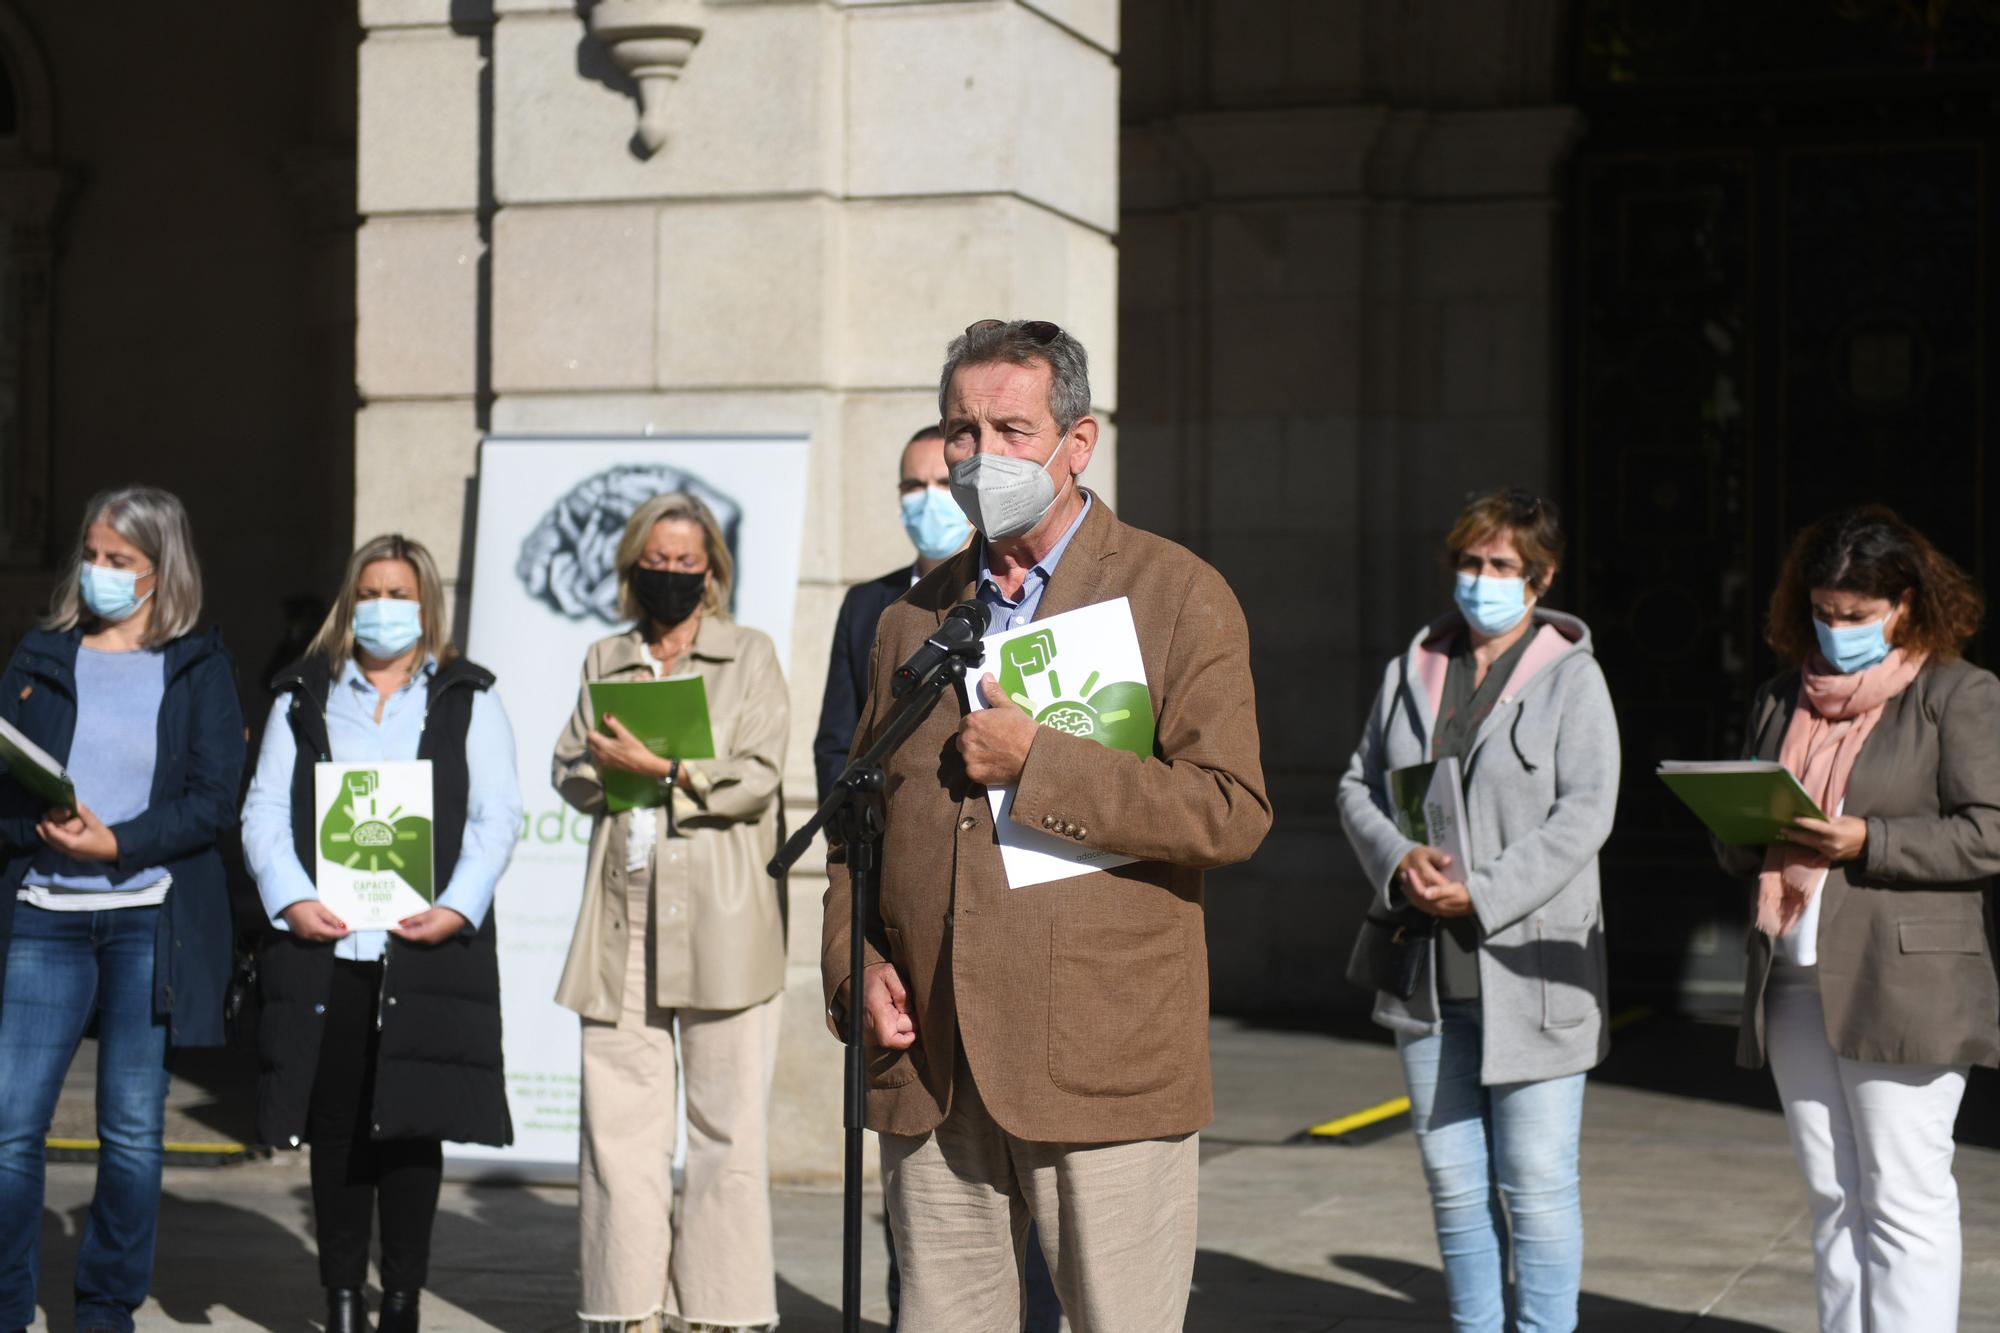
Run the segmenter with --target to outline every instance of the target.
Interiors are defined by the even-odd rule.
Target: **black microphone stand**
[[[863,1015],[864,934],[877,894],[884,826],[884,763],[924,721],[945,693],[983,659],[983,644],[976,640],[958,646],[901,690],[896,712],[871,746],[848,766],[819,810],[789,840],[767,867],[773,878],[781,878],[806,851],[816,833],[831,824],[845,851],[850,882],[849,967],[843,1110],[845,1132],[842,1321],[843,1333],[861,1333],[862,1169],[866,1082]]]

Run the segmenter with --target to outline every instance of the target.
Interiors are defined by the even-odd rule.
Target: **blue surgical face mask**
[[[1867,668],[1883,660],[1891,650],[1886,635],[1887,617],[1866,624],[1846,626],[1830,626],[1815,617],[1813,623],[1821,655],[1839,674],[1850,674]]]
[[[354,640],[367,654],[379,660],[389,660],[400,656],[419,640],[423,631],[421,605],[418,601],[390,598],[379,598],[357,602],[354,619]]]
[[[134,571],[101,566],[85,562],[79,567],[79,589],[83,602],[93,614],[103,621],[115,623],[129,619],[152,594],[136,595],[135,588],[137,579],[150,571]]]
[[[948,489],[927,485],[923,489],[901,497],[901,515],[906,534],[919,553],[927,559],[940,560],[957,552],[965,543],[971,532],[971,524]]]
[[[1455,602],[1468,624],[1488,636],[1503,634],[1518,624],[1527,612],[1524,579],[1460,573],[1456,575]]]

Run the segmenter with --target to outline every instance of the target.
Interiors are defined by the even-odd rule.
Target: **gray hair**
[[[182,502],[172,493],[153,487],[129,486],[97,492],[86,504],[74,551],[53,593],[43,627],[63,633],[97,619],[82,603],[79,580],[90,525],[101,520],[143,553],[152,564],[155,577],[153,609],[141,646],[158,647],[195,629],[202,609],[203,585],[188,517]]]
[[[1090,412],[1091,401],[1086,350],[1075,337],[1051,322],[1035,320],[985,320],[973,325],[949,343],[939,385],[939,408],[941,419],[946,413],[946,402],[955,373],[962,367],[1002,362],[1024,367],[1043,362],[1050,367],[1049,408],[1059,430],[1065,432]]]

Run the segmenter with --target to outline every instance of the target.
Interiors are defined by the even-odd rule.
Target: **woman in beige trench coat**
[[[731,560],[717,520],[698,499],[677,492],[646,501],[626,525],[616,560],[622,609],[638,624],[589,648],[577,708],[555,750],[552,779],[566,801],[594,818],[584,896],[556,1000],[582,1015],[581,1318],[592,1328],[627,1331],[762,1328],[777,1321],[768,1190],[767,1117],[784,977],[783,933],[776,890],[763,868],[775,850],[789,699],[772,642],[728,618]],[[682,760],[654,755],[613,717],[594,718],[587,687],[592,681],[657,679],[687,673],[704,679],[716,758]],[[615,768],[659,782],[664,799],[654,808],[608,813],[601,773]],[[685,1081],[688,1145],[677,1226],[674,1222],[671,1169],[675,1139],[675,1020]]]

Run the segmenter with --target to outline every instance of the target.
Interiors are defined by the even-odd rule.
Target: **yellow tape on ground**
[[[1309,1128],[1307,1134],[1313,1137],[1336,1137],[1405,1113],[1411,1108],[1408,1097],[1398,1097],[1374,1106]]]
[[[1609,1032],[1616,1033],[1634,1024],[1653,1017],[1656,1011],[1653,1005],[1641,1003],[1614,1016],[1609,1022]]]
[[[204,1155],[242,1153],[247,1151],[244,1144],[231,1142],[166,1142],[162,1146],[167,1153],[200,1154]],[[101,1146],[100,1140],[94,1138],[86,1139],[51,1138],[46,1139],[46,1149],[61,1151],[98,1151]]]
[[[1411,1108],[1408,1097],[1398,1097],[1363,1110],[1310,1127],[1306,1132],[1309,1137],[1334,1138],[1406,1113]],[[1652,1005],[1640,1004],[1622,1012],[1610,1019],[1609,1028],[1614,1032],[1655,1016],[1656,1010]]]

